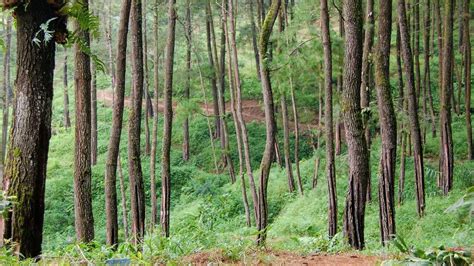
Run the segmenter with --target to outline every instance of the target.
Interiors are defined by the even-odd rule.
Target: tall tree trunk
[[[240,122],[238,118],[237,109],[237,96],[236,94],[234,78],[232,74],[233,71],[232,66],[232,55],[229,54],[228,59],[228,69],[227,67],[229,81],[230,103],[230,107],[234,123],[238,153],[239,161],[239,174],[241,182],[241,188],[244,207],[246,218],[246,223],[249,228],[251,225],[250,209],[247,196],[246,185],[245,181],[244,158],[243,146],[242,133]],[[224,22],[223,27],[224,32],[226,32],[227,22],[226,15],[224,7],[223,10],[222,17]],[[231,52],[229,42],[229,38],[225,38],[225,44],[228,46],[228,51]],[[256,191],[254,185],[253,187],[253,191]],[[222,69],[224,69],[224,65],[222,65]],[[229,36],[225,34],[225,37]]]
[[[259,53],[261,65],[260,72],[264,104],[266,131],[266,144],[260,167],[260,182],[258,199],[259,201],[259,219],[257,228],[259,232],[257,239],[257,244],[261,246],[265,244],[268,219],[267,192],[268,177],[269,177],[271,165],[274,155],[274,146],[276,130],[274,112],[273,94],[269,75],[268,50],[269,41],[273,26],[278,15],[281,3],[281,0],[274,0],[271,5],[263,23],[259,39]]]
[[[452,73],[453,67],[452,63],[453,53],[453,24],[454,0],[446,0],[445,4],[444,27],[444,33],[443,38],[444,42],[443,47],[442,82],[441,93],[440,128],[441,135],[440,143],[441,149],[439,169],[441,174],[440,178],[442,191],[446,196],[452,188],[453,182],[453,172],[454,164],[453,145],[451,123],[451,110],[450,99],[453,95],[452,88]]]
[[[97,144],[98,138],[97,117],[97,86],[96,71],[96,67],[94,63],[91,63],[91,165],[96,165],[97,161]]]
[[[63,82],[64,86],[63,93],[63,104],[64,114],[63,120],[64,126],[65,128],[69,128],[71,127],[71,123],[69,111],[69,104],[68,83],[68,69],[67,65],[68,59],[67,51],[68,50],[64,49],[65,56],[64,57],[63,72],[64,70]]]
[[[251,29],[252,39],[252,43],[255,59],[257,76],[259,80],[261,79],[260,74],[260,64],[258,52],[257,35],[257,28],[255,24],[254,9],[254,0],[249,0],[248,3],[250,7],[250,12],[249,16],[250,16]]]
[[[234,72],[233,78],[235,85],[235,91],[237,118],[241,133],[244,153],[244,157],[247,175],[248,175],[254,209],[255,221],[258,226],[260,218],[259,205],[259,201],[257,193],[257,189],[254,178],[252,168],[250,157],[250,149],[248,139],[248,134],[242,111],[242,100],[241,83],[238,62],[238,55],[235,37],[235,21],[232,8],[233,8],[233,4],[232,0],[228,1],[229,11],[225,10],[225,0],[222,1],[222,16],[224,20],[224,26],[227,38],[227,43],[229,54],[229,63],[232,63],[233,72]],[[229,16],[230,22],[230,27],[227,26],[227,16]]]
[[[286,98],[286,93],[282,93],[280,101],[281,101],[281,103],[282,125],[284,134],[284,153],[285,167],[287,175],[289,192],[291,193],[294,192],[295,188],[294,178],[293,174],[292,165],[290,154],[289,128],[288,113],[287,103]]]
[[[219,112],[217,84],[216,77],[216,67],[214,63],[214,59],[212,51],[212,46],[211,41],[212,43],[211,30],[211,20],[213,19],[211,13],[211,6],[209,1],[206,7],[206,38],[208,57],[209,63],[212,73],[210,77],[211,88],[213,101],[213,113],[215,118],[214,121],[214,134],[216,138],[220,138],[221,127],[219,118],[220,114]]]
[[[404,196],[405,173],[406,155],[406,151],[407,139],[408,137],[406,133],[405,133],[402,128],[401,133],[401,147],[400,168],[400,172],[398,190],[398,204],[399,206],[403,204]]]
[[[468,148],[468,160],[474,160],[474,149],[472,137],[471,112],[471,61],[471,54],[470,31],[470,27],[469,23],[470,21],[470,0],[464,0],[463,5],[463,34],[464,64],[464,73],[465,95],[465,101],[466,123],[467,136]]]
[[[423,155],[421,138],[420,127],[417,112],[418,108],[417,104],[415,86],[413,64],[413,59],[410,44],[406,14],[405,4],[405,0],[399,0],[398,5],[398,21],[400,29],[401,45],[402,58],[404,63],[404,67],[407,83],[408,112],[411,136],[412,144],[413,142],[415,177],[415,186],[417,202],[417,210],[420,217],[423,215],[425,206],[424,183],[424,174]]]
[[[380,121],[382,144],[379,179],[379,201],[381,237],[382,245],[385,245],[392,239],[396,232],[395,227],[394,189],[396,160],[397,136],[397,127],[396,118],[391,95],[389,63],[392,19],[392,0],[380,0],[379,17],[378,44],[376,48],[375,60],[375,80],[377,91],[377,99]]]
[[[303,194],[303,187],[301,175],[300,171],[299,158],[299,124],[298,112],[296,104],[295,94],[293,84],[292,78],[291,75],[289,79],[290,85],[290,92],[292,103],[293,114],[295,135],[294,151],[294,155],[296,171],[297,178],[299,191],[302,196]]]
[[[11,54],[11,47],[12,25],[12,18],[8,15],[6,19],[5,32],[5,39],[3,72],[3,107],[3,114],[2,133],[0,151],[0,179],[3,178],[6,149],[8,138],[9,113],[10,105],[10,88],[11,72],[10,68]]]
[[[189,101],[190,96],[191,74],[191,30],[192,32],[191,23],[191,9],[190,4],[191,6],[190,0],[187,0],[186,3],[185,26],[185,35],[187,44],[186,57],[186,78],[184,92],[184,97],[186,101]],[[182,152],[182,156],[184,161],[188,161],[190,152],[189,131],[189,118],[190,117],[186,116],[183,123],[183,135]]]
[[[3,184],[3,188],[10,196],[14,196],[17,204],[13,204],[12,210],[5,219],[4,239],[11,239],[16,253],[21,254],[26,258],[33,258],[40,254],[43,232],[44,210],[44,198],[48,151],[51,132],[51,123],[55,45],[52,41],[41,40],[42,44],[37,46],[31,40],[42,23],[56,16],[50,6],[44,1],[32,1],[26,6],[16,8],[17,50],[17,58],[23,58],[17,61],[17,76],[16,80],[13,119],[10,134]],[[37,73],[35,76],[30,73]]]
[[[340,111],[336,121],[335,143],[335,153],[336,155],[340,155],[342,150],[342,143],[343,131],[342,131],[344,126],[343,123],[342,113]],[[343,87],[343,74],[344,70],[342,64],[340,67],[341,74],[337,77],[337,89],[339,93],[342,93]],[[339,15],[339,20],[338,18],[339,26],[339,33],[342,39],[345,39],[345,36],[343,20],[343,16],[340,12]]]
[[[146,16],[147,4],[146,0],[143,0],[142,7],[143,5],[142,11],[144,14],[142,18],[142,22],[143,28],[142,27],[143,41],[143,57],[144,79],[144,84],[143,88],[145,100],[145,124],[144,122],[145,130],[145,154],[150,157],[151,149],[151,136],[149,124],[149,117],[153,117],[153,108],[152,101],[150,96],[149,87],[148,62],[147,29],[147,20]]]
[[[120,188],[121,195],[122,215],[122,219],[124,230],[124,236],[127,241],[129,237],[129,235],[128,218],[126,198],[125,184],[124,177],[122,169],[122,165],[121,160],[119,155],[117,159],[118,163],[119,184]],[[117,214],[114,215],[117,216]]]
[[[397,57],[396,55],[397,61],[398,82],[399,89],[398,104],[398,110],[401,111],[404,109],[404,97],[405,99],[404,92],[403,71],[402,67],[401,50],[401,45],[400,28],[398,23],[396,23],[397,31],[396,47]]]
[[[172,104],[173,78],[174,57],[175,43],[175,33],[176,19],[177,17],[175,9],[176,0],[168,0],[168,33],[166,46],[165,69],[164,92],[164,124],[162,158],[162,188],[161,211],[160,221],[162,234],[167,237],[169,236],[170,201],[171,185],[170,180],[171,176],[170,167],[170,156],[172,127],[172,119],[173,115]]]
[[[130,21],[132,44],[132,80],[131,103],[131,107],[129,115],[128,152],[128,157],[131,207],[132,217],[132,228],[133,242],[140,243],[145,233],[145,200],[143,179],[143,175],[141,165],[140,139],[141,125],[142,99],[142,94],[144,90],[143,48],[142,29],[142,4],[141,0],[132,0],[131,6]]]
[[[439,59],[438,66],[439,71],[438,75],[439,79],[438,80],[439,96],[441,96],[441,90],[443,82],[442,83],[443,73],[442,75],[443,67],[442,69],[443,63],[443,52],[442,54],[443,46],[443,41],[442,24],[441,9],[440,0],[435,0],[435,5],[434,5],[436,21],[436,28],[438,36],[438,61]]]
[[[79,242],[89,242],[93,240],[94,236],[94,223],[92,210],[91,171],[91,83],[90,60],[89,55],[82,51],[78,44],[74,45],[75,55],[75,102],[76,106],[75,111],[76,122],[75,131],[75,158],[74,167],[75,221],[76,236]],[[81,30],[77,21],[74,28],[78,31],[78,35],[84,42],[87,48],[90,46],[90,42],[89,31]],[[81,0],[84,9],[88,11],[88,0]]]
[[[430,13],[431,7],[430,0],[425,0],[425,6],[424,29],[423,33],[424,41],[424,73],[423,86],[424,102],[428,101],[429,105],[429,109],[430,115],[428,119],[431,123],[432,138],[436,136],[436,117],[434,112],[433,101],[433,97],[431,87],[430,59],[430,44],[431,18]]]
[[[106,243],[111,246],[116,245],[118,241],[117,203],[116,184],[117,163],[119,155],[120,137],[121,137],[124,106],[125,83],[126,63],[127,39],[129,19],[131,4],[131,0],[122,0],[122,4],[120,18],[120,22],[118,34],[117,55],[116,60],[117,64],[116,71],[116,86],[114,90],[114,105],[112,119],[112,125],[108,150],[106,166],[105,186],[106,218]]]
[[[108,0],[107,7],[107,22],[105,28],[105,36],[107,44],[108,53],[109,59],[109,71],[111,78],[111,82],[112,90],[114,91],[116,86],[115,67],[114,62],[114,58],[112,44],[112,21],[111,10],[112,6],[111,1],[113,0]],[[115,92],[114,95],[115,97]]]
[[[334,145],[333,119],[332,94],[332,57],[331,42],[329,28],[329,16],[327,0],[320,0],[321,12],[321,23],[322,39],[324,55],[324,76],[325,98],[325,123],[326,145],[326,173],[328,184],[328,234],[330,238],[334,237],[337,232],[337,204],[336,179]]]
[[[159,11],[158,13],[159,0],[155,0],[154,8],[155,8],[153,28],[154,30],[154,84],[154,112],[153,123],[152,142],[150,160],[150,179],[151,209],[151,221],[153,229],[158,222],[157,218],[158,216],[158,207],[156,189],[156,175],[155,170],[157,151],[158,134],[159,110],[159,59],[158,26],[159,28],[158,21]]]
[[[369,154],[368,159],[370,160],[371,132],[370,134],[370,117],[371,115],[369,107],[370,101],[370,78],[372,63],[370,58],[372,53],[373,40],[374,36],[374,15],[373,0],[368,0],[366,6],[366,28],[364,38],[362,64],[361,87],[360,89],[361,107],[363,110],[362,114],[364,129],[364,133],[366,141]],[[370,167],[369,170],[369,176],[367,180],[367,201],[371,201],[371,184]]]
[[[364,223],[367,182],[369,175],[368,153],[367,146],[363,133],[360,100],[360,96],[362,57],[362,0],[355,1],[345,0],[343,5],[344,17],[344,27],[346,35],[343,81],[344,85],[342,93],[342,112],[344,123],[346,139],[348,147],[349,169],[349,189],[346,199],[346,204],[344,212],[344,233],[351,246],[357,249],[364,249]]]

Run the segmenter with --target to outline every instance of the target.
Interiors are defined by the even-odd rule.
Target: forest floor
[[[257,100],[242,100],[242,112],[245,123],[255,122],[253,121],[264,123],[265,121],[265,115],[262,104]],[[113,91],[109,90],[97,90],[97,100],[103,102],[107,107],[112,107],[113,103]],[[317,117],[318,116],[314,115],[314,120],[309,123],[298,123],[299,127],[301,131],[305,131],[311,129],[316,129],[318,126]],[[201,103],[200,105],[203,115],[210,116],[214,115],[214,111],[212,103]],[[131,100],[129,97],[125,97],[125,106],[130,108],[131,104]],[[164,108],[164,103],[160,100],[158,107],[159,112],[163,112]],[[230,103],[227,101],[225,107],[227,112],[230,112]],[[290,130],[294,131],[293,122],[289,117],[291,123]],[[175,110],[178,104],[176,101],[172,103]]]
[[[183,262],[195,265],[208,265],[213,263],[229,265],[245,265],[249,264],[254,265],[344,265],[368,265],[366,266],[380,264],[385,258],[374,256],[347,253],[337,254],[311,254],[304,256],[289,252],[271,252],[249,254],[239,260],[233,260],[225,259],[225,256],[219,252],[203,252],[190,255],[184,258]]]

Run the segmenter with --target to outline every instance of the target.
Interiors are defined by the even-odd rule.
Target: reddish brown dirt
[[[208,265],[211,263],[230,265],[293,265],[336,265],[340,266],[353,265],[367,266],[379,264],[384,258],[358,254],[317,254],[302,256],[297,254],[286,252],[275,252],[248,254],[240,260],[236,261],[227,259],[221,252],[217,251],[213,252],[204,252],[198,253],[185,257],[183,261],[185,263],[195,265]]]
[[[265,119],[265,116],[263,108],[260,102],[256,100],[242,100],[242,108],[244,120],[247,123],[255,121],[259,122],[264,123]],[[97,90],[97,100],[103,102],[106,106],[111,107],[113,103],[113,95],[112,91],[108,90]],[[212,103],[205,104],[203,103],[200,105],[204,115],[214,115]],[[311,123],[299,123],[299,127],[301,131],[305,131],[309,129],[317,128],[317,122]],[[125,97],[125,107],[131,107],[131,101],[129,97]],[[163,112],[164,105],[162,101],[159,101],[158,108],[159,112]],[[230,113],[230,104],[226,102],[226,111]],[[173,101],[173,109],[177,108],[177,103]],[[290,126],[293,131],[293,124],[292,121]]]

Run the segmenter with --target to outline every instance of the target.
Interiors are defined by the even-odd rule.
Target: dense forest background
[[[344,253],[359,250],[370,256],[433,261],[425,250],[436,247],[436,252],[460,257],[465,264],[471,261],[467,251],[474,246],[473,210],[474,160],[471,119],[472,105],[471,41],[473,4],[468,0],[329,1],[325,0],[260,1],[150,0],[5,1],[1,22],[2,113],[1,170],[3,177],[3,244],[0,261],[13,264],[26,257],[61,263],[80,262],[100,263],[113,258],[129,258],[133,263],[162,262],[278,262],[278,251],[294,254]],[[298,260],[291,256],[283,264]]]

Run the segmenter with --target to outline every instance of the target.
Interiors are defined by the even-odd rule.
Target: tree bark
[[[220,138],[221,127],[219,118],[220,114],[219,112],[217,84],[216,77],[216,67],[214,63],[214,59],[212,51],[212,46],[211,41],[212,43],[211,30],[211,20],[213,19],[211,15],[211,10],[210,2],[208,2],[206,8],[206,39],[207,49],[208,55],[209,65],[212,71],[210,78],[212,96],[213,100],[213,113],[215,118],[214,121],[214,138]]]
[[[142,4],[141,0],[132,0],[131,6],[130,21],[132,45],[132,80],[131,103],[131,107],[129,115],[128,152],[128,156],[130,191],[130,196],[132,219],[132,235],[134,243],[140,243],[144,237],[145,231],[145,200],[143,179],[143,175],[141,165],[140,139],[141,123],[142,101],[142,94],[144,90],[143,48],[142,31]]]
[[[278,15],[281,3],[281,0],[274,0],[271,5],[263,23],[259,38],[259,53],[261,65],[260,72],[265,114],[266,134],[266,144],[260,167],[260,182],[258,199],[259,201],[259,217],[257,229],[258,229],[259,233],[257,237],[257,244],[261,246],[265,244],[268,219],[267,190],[268,179],[272,162],[274,155],[274,146],[276,130],[275,124],[273,96],[269,73],[268,52],[268,45],[273,26]]]
[[[441,149],[439,169],[441,174],[440,178],[442,191],[446,196],[452,188],[453,182],[453,172],[454,164],[453,145],[451,123],[451,104],[450,99],[453,94],[452,89],[453,51],[453,24],[454,0],[446,0],[445,3],[444,26],[444,32],[443,39],[445,43],[443,45],[442,83],[440,99],[441,100],[440,121],[440,143]]]
[[[379,179],[379,201],[381,237],[381,241],[384,246],[392,239],[396,232],[395,226],[394,190],[396,159],[397,137],[397,128],[396,117],[391,96],[390,77],[390,66],[389,62],[390,54],[391,29],[392,21],[392,0],[380,0],[379,17],[378,44],[376,48],[375,61],[375,80],[377,91],[377,99],[380,121],[382,144]]]
[[[150,179],[151,209],[151,222],[153,228],[158,222],[157,218],[158,216],[158,207],[156,189],[156,172],[155,174],[156,166],[157,147],[158,137],[157,135],[158,131],[158,126],[159,118],[158,114],[159,108],[159,61],[158,24],[158,17],[159,13],[158,10],[159,0],[155,0],[155,4],[154,25],[153,27],[154,31],[154,93],[154,112],[153,125],[152,140],[150,162]]]
[[[190,4],[191,6],[190,0],[187,0],[186,3],[185,26],[185,33],[187,45],[186,56],[186,78],[184,91],[184,95],[185,101],[189,101],[190,97],[191,75],[191,30],[192,32],[191,23],[191,11]],[[189,131],[189,118],[190,117],[186,116],[183,123],[183,135],[182,152],[182,156],[184,161],[188,161],[190,152]]]
[[[68,59],[67,51],[65,48],[64,50],[65,55],[64,60],[63,69],[64,73],[63,80],[64,87],[63,92],[63,103],[64,115],[63,120],[64,126],[65,128],[69,128],[71,127],[71,123],[69,111],[69,107],[68,80],[68,69],[67,65]]]
[[[174,55],[175,45],[175,35],[176,17],[177,19],[175,8],[176,0],[168,0],[168,33],[166,46],[165,69],[164,92],[164,124],[162,156],[162,188],[161,211],[160,222],[162,235],[169,238],[170,204],[170,192],[171,186],[170,180],[171,176],[170,167],[170,156],[172,127],[172,119],[173,115],[172,104],[173,78]]]
[[[259,201],[257,193],[257,189],[254,178],[250,158],[250,149],[248,139],[248,134],[242,111],[242,100],[241,83],[238,62],[238,53],[235,38],[235,20],[232,12],[225,10],[225,0],[223,0],[222,11],[222,16],[224,20],[224,26],[227,38],[227,43],[229,54],[229,63],[232,63],[233,73],[233,80],[235,84],[235,93],[237,117],[242,139],[246,171],[248,176],[254,208],[254,212],[256,224],[258,225],[260,218],[259,205]],[[230,27],[227,26],[227,16],[229,16],[230,22]],[[233,4],[232,0],[229,0],[229,9]]]
[[[41,24],[55,16],[51,7],[44,1],[32,1],[26,6],[16,8],[17,50],[17,58],[22,59],[17,61],[17,73],[13,113],[13,120],[11,129],[3,183],[3,189],[11,196],[16,197],[12,210],[5,219],[4,239],[10,239],[14,245],[14,251],[21,254],[26,258],[33,258],[40,254],[43,234],[44,208],[44,198],[48,151],[51,132],[51,123],[55,45],[53,41],[45,42],[42,38],[40,46],[35,45],[31,39],[38,30]]]
[[[96,72],[96,68],[95,63],[91,62],[91,165],[96,165],[97,161],[97,143],[98,139],[97,118],[97,87]]]
[[[331,42],[329,28],[329,16],[327,0],[320,0],[321,12],[321,22],[322,40],[324,55],[324,76],[325,98],[325,123],[326,145],[326,173],[328,185],[328,234],[330,238],[334,237],[337,232],[337,203],[335,162],[334,143],[332,95],[332,57]]]
[[[411,139],[413,144],[415,176],[415,186],[417,202],[417,210],[419,217],[423,216],[425,206],[424,179],[424,174],[423,155],[421,137],[419,122],[417,113],[418,111],[416,96],[413,65],[413,59],[410,44],[406,14],[405,4],[405,0],[399,0],[398,5],[398,21],[400,29],[401,47],[402,56],[407,83],[408,112],[411,135]]]
[[[280,101],[281,101],[281,103],[282,125],[284,134],[284,155],[285,167],[287,175],[288,183],[288,188],[290,193],[294,192],[295,188],[294,178],[293,173],[292,164],[290,156],[290,151],[289,130],[288,111],[286,97],[286,93],[282,93]]]
[[[94,223],[92,210],[91,171],[91,83],[90,60],[89,55],[82,51],[78,44],[74,45],[75,55],[75,102],[76,106],[75,111],[76,122],[75,131],[75,158],[74,167],[75,221],[76,237],[79,242],[89,242],[93,240],[94,236]],[[85,43],[86,47],[90,47],[90,39],[89,32],[85,30],[81,30],[77,21],[74,28],[78,31],[78,35]],[[88,12],[88,0],[83,0],[80,2]]]
[[[424,70],[423,89],[424,99],[425,103],[428,99],[430,116],[428,119],[431,124],[431,130],[433,139],[436,135],[436,117],[434,112],[433,101],[433,97],[431,87],[430,59],[431,55],[430,54],[430,44],[431,18],[430,14],[431,6],[430,0],[425,0],[425,16],[423,36],[424,38]]]
[[[471,57],[470,29],[470,0],[463,0],[463,34],[464,64],[464,73],[465,95],[465,103],[466,121],[466,125],[468,148],[468,160],[474,160],[474,149],[472,137],[471,111],[471,68],[472,64]]]
[[[144,79],[144,84],[143,88],[145,100],[145,124],[144,122],[145,130],[145,154],[150,157],[151,147],[151,136],[149,124],[149,117],[153,117],[153,107],[152,102],[149,91],[148,63],[147,28],[147,22],[146,13],[147,7],[146,0],[143,0],[142,6],[143,6],[142,12],[145,14],[142,18],[142,22],[143,28],[142,27],[143,41],[143,57]]]
[[[114,90],[114,105],[112,119],[112,125],[108,150],[106,166],[105,186],[106,218],[106,244],[112,246],[118,244],[117,202],[116,185],[116,181],[117,163],[119,155],[120,137],[121,137],[124,106],[125,83],[126,63],[127,39],[129,19],[131,4],[131,0],[123,0],[120,17],[120,22],[118,34],[117,55],[116,60],[117,64],[116,71],[116,86]]]
[[[368,0],[366,4],[366,28],[364,36],[363,51],[362,64],[361,87],[360,89],[361,107],[363,110],[362,114],[364,129],[364,133],[366,141],[369,154],[368,158],[369,160],[369,166],[370,164],[370,150],[371,142],[370,119],[371,115],[370,106],[370,91],[371,87],[370,76],[371,72],[370,70],[372,66],[371,58],[374,35],[374,15],[373,0]],[[369,176],[367,180],[367,201],[371,201],[371,182],[370,167],[369,170]]]
[[[362,1],[353,1],[345,0],[343,5],[344,15],[344,27],[346,35],[343,81],[344,85],[342,93],[342,112],[344,123],[346,140],[348,147],[349,169],[349,190],[346,199],[346,204],[344,212],[344,233],[351,246],[357,249],[364,249],[364,225],[365,207],[367,188],[367,180],[369,176],[369,169],[367,145],[363,133],[360,100],[360,96],[362,57]]]

